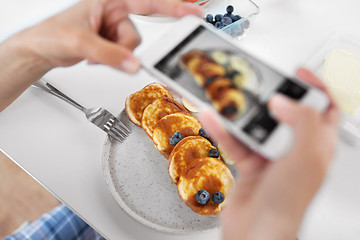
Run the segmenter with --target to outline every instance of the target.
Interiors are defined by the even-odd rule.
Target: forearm
[[[41,78],[45,73],[51,69],[51,66],[32,50],[30,43],[23,43],[27,39],[21,37],[21,33],[19,33],[6,40],[0,44],[0,111],[4,110],[12,102],[34,82]]]
[[[271,240],[295,240],[297,236],[301,222],[301,217],[296,217],[292,218],[287,216],[283,218],[276,214],[261,214],[257,215],[253,212],[250,212],[251,216],[238,219],[233,219],[234,223],[229,226],[224,226],[222,240],[264,240],[262,239]],[[238,213],[241,215],[243,213]]]
[[[303,213],[299,217],[298,213],[286,214],[286,216],[282,216],[282,214],[278,214],[263,214],[261,219],[259,219],[258,224],[255,224],[256,227],[252,229],[251,233],[251,237],[248,239],[256,239],[260,240],[264,239],[271,240],[293,240],[297,239],[298,232],[302,221]]]

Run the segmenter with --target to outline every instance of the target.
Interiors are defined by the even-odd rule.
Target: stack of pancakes
[[[234,180],[231,172],[221,159],[221,157],[210,157],[208,152],[212,149],[216,149],[206,137],[200,136],[201,124],[185,107],[175,100],[168,90],[160,84],[153,83],[146,86],[142,89],[130,95],[126,100],[126,111],[129,118],[133,123],[143,128],[147,135],[152,139],[155,146],[169,162],[169,174],[171,179],[177,186],[179,195],[183,202],[187,205],[195,212],[204,215],[214,216],[220,213],[226,204],[228,196]],[[226,197],[222,203],[216,203],[211,199],[205,204],[201,204],[196,199],[196,194],[201,190],[206,190],[211,196],[215,193],[220,192]],[[170,138],[177,132],[182,134],[182,139],[175,144],[171,144]]]
[[[195,49],[188,52],[181,56],[181,61],[182,65],[192,76],[198,85],[199,86],[204,89],[207,96],[217,111],[227,118],[230,119],[234,119],[239,116],[245,111],[246,105],[246,99],[243,93],[236,85],[232,77],[228,75],[227,69],[222,65],[213,59],[203,51]]]

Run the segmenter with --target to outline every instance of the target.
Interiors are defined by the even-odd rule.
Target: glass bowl
[[[234,38],[239,39],[243,37],[253,23],[255,17],[259,14],[260,10],[259,6],[251,0],[210,0],[202,6],[204,14],[204,19],[208,14],[212,14],[214,16],[218,14],[222,14],[223,15],[227,13],[226,8],[230,5],[232,5],[234,9],[233,14],[238,15],[242,18],[218,30],[223,31],[228,34]],[[195,4],[200,4],[205,0],[201,0],[194,3]]]

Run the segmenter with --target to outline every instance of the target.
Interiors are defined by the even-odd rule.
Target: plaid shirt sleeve
[[[63,205],[60,205],[54,209],[50,212],[43,215],[37,220],[33,222],[29,225],[21,229],[17,232],[11,235],[7,236],[4,240],[23,240],[27,239],[36,240],[45,240],[49,239],[60,240],[100,240],[105,239],[80,218],[69,209]]]

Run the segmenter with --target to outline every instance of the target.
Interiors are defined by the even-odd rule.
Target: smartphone
[[[307,84],[293,77],[286,76],[258,59],[250,55],[244,50],[235,45],[230,37],[207,23],[203,19],[193,16],[186,16],[175,23],[174,27],[151,46],[138,54],[143,68],[172,90],[200,109],[211,107],[221,120],[222,124],[231,134],[257,153],[271,160],[275,160],[283,156],[291,149],[294,142],[294,132],[288,125],[277,122],[267,110],[267,101],[274,93],[279,92],[306,105],[310,106],[320,112],[324,111],[328,107],[329,101],[328,96],[318,89]]]

